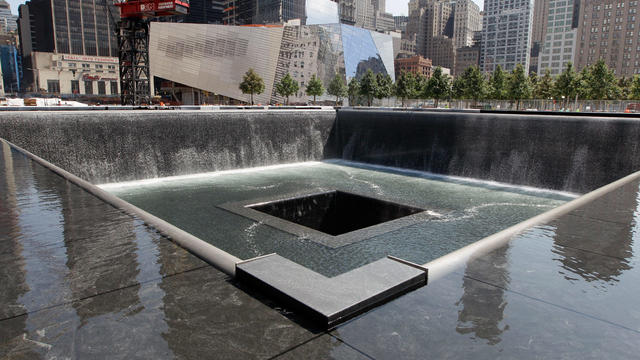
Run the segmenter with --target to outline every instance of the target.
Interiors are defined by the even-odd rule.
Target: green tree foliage
[[[450,77],[446,74],[443,73],[442,68],[438,66],[435,69],[432,75],[429,79],[427,83],[426,90],[426,97],[435,99],[435,107],[438,107],[439,100],[449,97],[451,90],[451,84]]]
[[[404,108],[405,104],[405,100],[415,98],[417,95],[417,80],[413,73],[403,71],[396,81],[395,88],[395,95],[401,99],[402,105]]]
[[[351,106],[355,105],[357,99],[359,94],[360,94],[360,84],[356,77],[352,78],[348,85],[348,91],[347,89],[348,95],[349,103]]]
[[[288,106],[289,100],[289,96],[293,95],[297,93],[299,89],[299,83],[292,78],[288,72],[281,80],[281,81],[276,84],[276,92],[282,96],[286,98],[286,103]]]
[[[532,88],[532,92],[535,93],[535,90],[537,86],[539,80],[540,80],[537,73],[533,71],[532,70],[529,74],[529,83],[530,83]]]
[[[239,88],[243,94],[251,94],[251,105],[255,104],[254,103],[254,94],[261,94],[264,90],[264,82],[262,78],[251,68],[244,74],[243,81],[239,84]]]
[[[578,88],[578,97],[582,99],[590,99],[590,91],[589,87],[590,77],[591,76],[589,67],[584,67],[581,71],[578,78],[579,85]]]
[[[533,97],[539,99],[548,99],[552,98],[554,94],[554,90],[555,86],[553,77],[551,75],[551,70],[546,68],[543,76],[538,78],[538,80],[534,88],[534,92]]]
[[[632,77],[621,77],[618,82],[618,86],[620,90],[620,99],[630,99],[631,95],[631,87],[633,79]]]
[[[343,78],[340,74],[336,74],[330,83],[327,90],[328,94],[336,97],[336,104],[337,106],[341,98],[347,96],[348,92],[347,86]]]
[[[565,101],[569,101],[575,98],[578,94],[579,89],[580,85],[580,79],[579,75],[575,70],[572,63],[568,62],[566,67],[563,71],[557,78],[554,85],[554,93],[556,98],[558,99],[562,98]]]
[[[387,74],[378,73],[376,76],[377,87],[376,89],[375,98],[380,99],[387,98],[393,94],[394,90],[394,86],[393,81],[389,75]]]
[[[462,99],[474,99],[474,106],[478,101],[486,98],[488,91],[488,85],[485,77],[477,66],[469,66],[462,75],[458,76],[461,78],[456,86],[457,95]]]
[[[640,100],[640,75],[635,75],[631,81],[630,92],[630,98],[636,100]]]
[[[465,83],[464,79],[462,75],[458,75],[460,76],[455,77],[452,83],[451,97],[455,99],[463,99],[464,97],[464,91]]]
[[[509,94],[512,99],[516,100],[516,109],[519,109],[521,100],[530,98],[532,91],[528,76],[527,76],[523,67],[521,64],[517,64],[515,68],[512,72],[509,78],[508,87]]]
[[[322,81],[315,76],[317,75],[312,75],[312,76],[308,83],[306,87],[306,94],[309,96],[313,96],[314,105],[315,104],[317,95],[318,96],[322,96],[324,94],[325,90],[323,86]]]
[[[368,69],[365,75],[361,78],[360,83],[360,94],[366,97],[368,106],[371,106],[373,98],[378,92],[377,78],[371,69]]]
[[[496,100],[503,100],[509,97],[507,93],[508,91],[507,87],[508,85],[508,74],[502,70],[502,66],[498,65],[491,76],[489,82],[489,98]]]
[[[604,60],[600,60],[589,68],[589,76],[585,83],[588,90],[590,99],[599,100],[606,100],[617,99],[620,94],[620,90],[617,84],[617,80],[613,71],[614,70],[609,69]]]

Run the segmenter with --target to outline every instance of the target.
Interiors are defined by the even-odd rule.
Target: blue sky
[[[407,5],[410,0],[387,0],[386,3],[387,11],[395,15],[407,15],[407,9],[408,9]],[[19,5],[26,1],[20,0],[6,0],[10,3],[13,14],[17,14],[17,10]],[[482,10],[484,0],[474,0],[480,7]]]

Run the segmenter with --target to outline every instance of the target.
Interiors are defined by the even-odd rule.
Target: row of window
[[[47,80],[47,89],[49,93],[56,94],[60,94],[60,80]],[[84,86],[85,94],[90,95],[95,94],[94,89],[94,81],[90,80],[84,80]],[[97,81],[97,95],[107,95],[106,86],[106,81]],[[80,94],[80,80],[71,80],[71,94]],[[118,95],[118,81],[109,81],[110,85],[110,95]]]

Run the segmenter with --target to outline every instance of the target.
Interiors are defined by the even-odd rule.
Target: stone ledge
[[[301,312],[311,320],[326,328],[332,327],[406,292],[427,285],[427,269],[388,258],[382,259],[332,278],[328,278],[276,254],[272,254],[240,263],[236,267],[236,279],[261,290],[281,301],[286,305]]]

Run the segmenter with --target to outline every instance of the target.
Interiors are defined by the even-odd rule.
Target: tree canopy
[[[255,104],[254,103],[254,94],[261,94],[264,90],[265,87],[263,79],[251,68],[243,75],[243,81],[240,83],[239,88],[243,94],[251,94],[251,105]]]
[[[373,97],[378,93],[378,89],[377,78],[371,69],[368,69],[364,76],[359,80],[360,86],[360,94],[366,97],[368,106],[371,106]]]
[[[307,82],[306,90],[306,94],[313,97],[314,104],[316,102],[316,98],[317,96],[321,96],[324,94],[325,90],[323,86],[322,81],[315,76],[317,75],[312,75],[312,76],[308,83]]]
[[[491,76],[489,82],[489,98],[495,100],[503,100],[509,98],[508,91],[508,74],[503,71],[502,66],[498,65]]]
[[[425,92],[426,97],[429,97],[435,99],[435,107],[438,107],[438,103],[440,99],[444,99],[450,96],[451,88],[451,84],[450,77],[446,74],[443,73],[442,68],[438,66],[434,70],[432,75],[428,80]]]
[[[290,103],[289,102],[289,96],[293,95],[297,93],[299,89],[299,83],[292,78],[288,72],[281,80],[281,81],[276,84],[276,92],[282,96],[286,98],[286,104]]]
[[[407,72],[403,71],[397,79],[395,86],[395,95],[401,99],[402,105],[404,107],[406,98],[407,99],[415,98],[418,94],[418,86],[416,77],[411,72]]]
[[[516,109],[518,109],[521,100],[530,98],[532,91],[528,76],[527,76],[523,67],[521,64],[517,64],[511,74],[509,78],[508,89],[510,97],[517,102]]]
[[[348,93],[348,89],[346,85],[342,76],[336,73],[336,74],[330,83],[327,90],[328,94],[336,97],[336,106],[341,98],[345,97]]]

